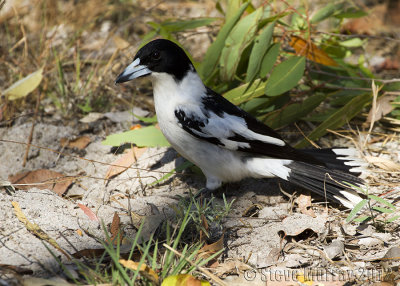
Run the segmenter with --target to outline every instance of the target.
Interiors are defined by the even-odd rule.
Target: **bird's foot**
[[[211,196],[213,192],[213,190],[207,188],[203,188],[198,191],[198,192],[194,194],[194,197],[195,199],[204,198],[204,199],[211,198]]]

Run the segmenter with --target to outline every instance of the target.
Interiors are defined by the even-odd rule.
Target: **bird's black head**
[[[158,39],[148,43],[138,51],[133,61],[116,79],[116,83],[120,83],[128,81],[132,79],[149,75],[153,73],[167,73],[173,76],[176,80],[180,81],[189,70],[195,70],[190,60],[183,50],[176,44],[171,41],[163,39]]]

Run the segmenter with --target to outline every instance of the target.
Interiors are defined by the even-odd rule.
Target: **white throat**
[[[200,99],[206,92],[206,88],[203,83],[198,74],[194,71],[189,71],[181,81],[177,82],[172,75],[165,73],[159,73],[153,72],[151,77],[153,86],[154,94],[154,98],[156,110],[157,113],[162,109],[169,107],[174,108],[180,104],[191,104],[189,103],[198,104]]]

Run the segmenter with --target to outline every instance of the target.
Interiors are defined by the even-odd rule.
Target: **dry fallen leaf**
[[[130,130],[136,130],[142,128],[141,124],[136,124],[132,126],[131,125]]]
[[[105,179],[110,179],[110,178],[119,174],[123,172],[133,164],[146,150],[146,148],[142,148],[134,147],[130,149],[129,149],[127,153],[125,153],[118,159],[111,164],[117,166],[110,166],[105,176]]]
[[[33,271],[30,269],[24,268],[19,266],[4,264],[0,264],[0,269],[4,270],[3,271],[4,274],[6,270],[7,271],[11,274],[13,272],[20,275],[33,275]]]
[[[200,241],[204,243],[207,237],[206,231],[207,233],[209,229],[209,226],[206,218],[204,214],[202,214],[201,217],[201,222],[202,228],[200,230]]]
[[[98,248],[96,249],[84,249],[80,250],[73,254],[72,255],[73,258],[79,259],[84,257],[87,258],[96,258],[100,257],[104,254],[105,250],[106,249]]]
[[[85,123],[90,123],[95,122],[100,119],[104,117],[104,114],[95,112],[90,112],[90,113],[86,115],[86,116],[79,120],[80,122]]]
[[[223,249],[224,237],[224,235],[222,235],[217,241],[211,244],[207,244],[202,247],[199,251],[199,255],[198,256],[204,259],[206,259],[212,255]]]
[[[112,240],[115,245],[119,244],[118,243],[118,241],[116,239],[119,233],[120,229],[120,218],[117,213],[118,212],[115,212],[113,218],[110,229],[111,237],[111,242]],[[122,240],[122,236],[120,233],[119,242],[123,241]]]
[[[95,221],[99,221],[98,217],[94,214],[92,210],[86,206],[82,204],[78,203],[78,205],[87,216],[88,216],[90,220]]]
[[[33,187],[36,187],[40,189],[48,189],[53,191],[61,196],[68,188],[72,183],[72,179],[69,177],[57,172],[49,170],[43,169],[40,169],[32,171],[24,172],[9,176],[9,180],[16,188],[20,189],[27,190]],[[27,184],[25,185],[17,185],[19,184]]]
[[[245,271],[253,269],[252,267],[239,260],[235,259],[236,260],[232,260],[226,261],[220,264],[216,267],[214,271],[217,276],[221,278],[222,277],[223,278],[231,274],[239,274],[244,272]]]
[[[392,172],[400,171],[400,165],[392,161],[392,160],[380,157],[369,156],[365,156],[366,161],[378,167],[387,171]]]
[[[70,258],[68,254],[60,247],[56,241],[49,236],[36,224],[30,222],[23,213],[18,203],[14,201],[11,201],[12,205],[14,209],[15,214],[19,221],[21,221],[25,226],[29,232],[30,232],[39,238],[46,241],[64,255],[66,256],[66,258],[70,260]]]
[[[290,44],[295,50],[297,55],[306,56],[306,58],[317,63],[319,63],[328,66],[337,66],[338,64],[327,54],[313,43],[305,40],[297,36],[292,36]]]
[[[156,272],[145,264],[146,263],[142,263],[139,270],[140,274],[144,276],[148,279],[152,281],[154,284],[159,285],[159,278]],[[120,259],[119,262],[126,268],[128,268],[134,271],[135,271],[138,269],[139,263],[129,260]]]
[[[83,234],[82,230],[78,229],[77,228],[76,232],[79,236],[83,236]]]
[[[400,257],[400,248],[395,246],[389,249],[381,260],[380,264],[386,269],[389,269],[390,267],[397,266],[399,265]]]
[[[296,279],[303,285],[310,285],[310,286],[314,284],[314,283],[310,278],[303,274],[300,274],[300,273],[296,275]]]
[[[324,250],[326,254],[329,259],[333,259],[342,255],[344,250],[344,245],[343,241],[336,239],[334,239],[330,244],[324,247]]]
[[[296,200],[296,201],[301,212],[302,213],[308,215],[312,217],[316,217],[316,216],[312,208],[311,207],[311,196],[309,195],[305,195],[301,194]]]
[[[162,286],[210,286],[210,282],[203,280],[199,280],[191,275],[189,274],[178,274],[180,275],[175,275],[165,278],[161,285]]]
[[[134,212],[131,212],[131,218],[134,226],[138,228],[139,228],[142,223],[143,223],[142,231],[140,232],[140,236],[138,240],[139,243],[144,243],[148,241],[153,233],[156,231],[159,226],[165,219],[165,214],[161,213],[160,213],[153,215],[142,216]]]
[[[75,148],[82,149],[86,148],[91,141],[90,137],[88,136],[82,136],[70,141],[68,138],[63,138],[60,140],[60,144],[62,147]]]
[[[37,88],[37,87],[40,83],[43,77],[43,68],[40,69],[32,73],[20,80],[16,82],[2,93],[6,96],[7,96],[8,100],[15,100],[26,96],[35,89]]]
[[[314,218],[303,214],[297,213],[292,215],[285,218],[282,222],[280,226],[280,231],[278,232],[283,232],[285,236],[297,236],[303,233],[304,231],[309,230],[317,234],[323,233],[325,230],[325,224],[328,218],[321,215]]]
[[[376,108],[375,112],[373,108],[370,109],[366,122],[369,123],[373,120],[376,121],[380,120],[383,117],[389,113],[394,109],[394,106],[390,103],[397,97],[394,95],[384,95],[378,98],[376,104]]]

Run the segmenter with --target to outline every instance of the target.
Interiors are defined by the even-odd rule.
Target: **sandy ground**
[[[115,155],[110,147],[100,144],[106,135],[127,130],[134,122],[128,118],[117,123],[102,119],[89,124],[64,122],[54,116],[39,119],[36,125],[32,143],[45,148],[31,147],[27,165],[22,167],[26,145],[0,142],[0,181],[7,181],[9,176],[24,171],[48,169],[79,178],[62,197],[49,190],[43,190],[33,187],[28,190],[18,190],[12,194],[7,194],[4,188],[0,188],[0,269],[5,265],[17,266],[32,270],[34,276],[41,277],[61,276],[62,271],[56,261],[44,245],[48,247],[73,271],[72,264],[57,250],[30,232],[16,215],[11,202],[17,202],[28,220],[36,224],[70,255],[80,250],[101,248],[100,240],[105,238],[101,223],[110,226],[114,213],[118,213],[126,237],[133,238],[136,232],[131,222],[130,212],[147,217],[144,233],[148,236],[160,223],[160,214],[170,215],[173,211],[171,207],[178,203],[178,195],[187,197],[190,190],[196,191],[204,186],[204,177],[189,172],[172,177],[160,185],[149,186],[183,161],[171,148],[149,148],[130,169],[108,181],[104,179],[110,164],[122,155]],[[342,281],[355,280],[362,286],[380,279],[373,275],[393,272],[395,280],[397,260],[390,260],[392,265],[384,264],[382,257],[399,257],[399,220],[385,224],[384,219],[390,216],[380,215],[379,230],[369,223],[346,223],[345,219],[349,212],[331,205],[327,210],[319,200],[313,201],[314,218],[299,208],[298,195],[307,193],[276,180],[258,180],[248,179],[235,184],[226,185],[216,194],[221,204],[221,192],[226,192],[228,201],[235,200],[231,212],[222,225],[225,232],[224,252],[215,271],[231,285],[265,285],[265,281],[279,280],[276,276],[265,273],[294,273],[308,269],[321,269],[335,275],[348,271],[349,275],[343,277]],[[389,172],[386,168],[371,167],[366,177],[371,193],[381,196],[397,206],[400,180],[399,170]],[[381,133],[369,139],[367,155],[386,159],[399,164],[400,160],[400,145],[398,135],[388,140],[387,130],[374,130]],[[179,1],[153,1],[160,10],[179,12],[172,16],[183,15],[187,17],[216,16],[214,1],[206,1],[210,10],[200,9],[196,0],[183,6]],[[11,127],[0,127],[0,139],[23,143],[27,141],[32,123],[25,117],[21,117]],[[182,36],[178,39],[184,44],[194,47],[190,50],[195,59],[201,59],[211,39],[206,34],[195,34],[190,37]],[[73,138],[81,135],[88,135],[92,142],[82,151],[61,148],[60,138]],[[353,146],[351,141],[330,136],[320,140],[321,146]],[[103,43],[105,34],[103,30],[86,38],[89,43]],[[100,221],[92,221],[77,204],[88,206],[97,216]],[[109,49],[109,45],[98,44],[110,57],[116,48]],[[127,62],[134,53],[137,46],[133,46],[125,53]],[[140,44],[139,36],[134,34],[129,39],[131,43]],[[72,156],[60,155],[49,150],[61,151]],[[142,22],[153,20],[144,14]],[[29,17],[33,13],[27,13],[27,23],[33,22]],[[110,23],[103,23],[103,27],[110,29]],[[0,284],[4,281],[1,270]],[[280,282],[269,285],[284,285]],[[58,27],[62,35],[63,27]]]
[[[35,276],[50,276],[60,272],[59,266],[44,245],[43,240],[33,235],[16,217],[11,202],[17,202],[30,222],[35,223],[68,253],[74,253],[78,250],[101,248],[97,240],[105,238],[100,222],[91,220],[77,205],[82,204],[90,208],[108,227],[116,211],[119,215],[127,237],[134,237],[135,232],[128,215],[130,211],[143,216],[154,217],[156,208],[159,213],[172,213],[171,206],[178,203],[177,195],[187,196],[189,190],[198,190],[204,185],[203,176],[189,173],[173,177],[160,185],[148,186],[183,161],[171,148],[149,148],[131,168],[107,182],[103,179],[109,166],[95,162],[113,163],[119,155],[112,154],[110,147],[100,144],[105,137],[104,131],[89,135],[92,141],[83,152],[62,148],[59,142],[62,137],[72,138],[77,135],[77,128],[42,121],[35,126],[33,144],[55,150],[60,150],[74,157],[62,156],[49,150],[32,147],[26,167],[22,169],[22,161],[26,145],[14,143],[0,143],[0,172],[2,180],[7,180],[8,176],[25,170],[48,169],[72,176],[82,175],[62,197],[48,190],[40,190],[34,187],[26,191],[18,190],[9,196],[3,189],[0,193],[0,264],[14,265],[33,270]],[[281,269],[295,269],[299,267],[334,267],[321,253],[333,242],[332,238],[339,239],[350,249],[347,255],[358,262],[348,266],[341,265],[338,269],[353,267],[376,267],[369,261],[382,258],[389,249],[398,245],[398,234],[389,230],[397,230],[397,223],[393,223],[383,231],[379,232],[367,225],[362,226],[358,223],[347,224],[343,221],[346,215],[336,208],[327,209],[314,203],[315,218],[305,214],[280,191],[277,180],[258,180],[248,179],[239,183],[227,185],[221,190],[227,194],[228,201],[235,199],[232,211],[224,222],[226,251],[221,261],[242,261],[256,269],[264,269],[272,266]],[[0,128],[0,138],[25,143],[32,124],[21,121],[10,128]],[[393,153],[384,156],[398,162],[400,157],[397,140],[385,144]],[[395,197],[400,188],[389,185],[370,188],[372,192],[379,194],[389,191]],[[110,133],[122,128],[126,123],[113,124],[102,118],[101,123],[112,127]],[[146,228],[148,233],[155,230],[156,221],[149,219]],[[398,175],[386,176],[386,183],[398,183]],[[239,283],[243,277],[234,275],[227,278],[232,284]],[[295,189],[283,183],[282,188],[292,194]],[[254,217],[243,216],[252,208],[256,210]],[[69,263],[63,255],[58,255],[65,264]],[[49,246],[55,253],[60,254],[57,250]],[[77,157],[82,156],[89,160],[82,160]],[[340,145],[344,140],[336,140]],[[283,249],[285,255],[279,255]],[[343,257],[341,252],[336,256]]]

